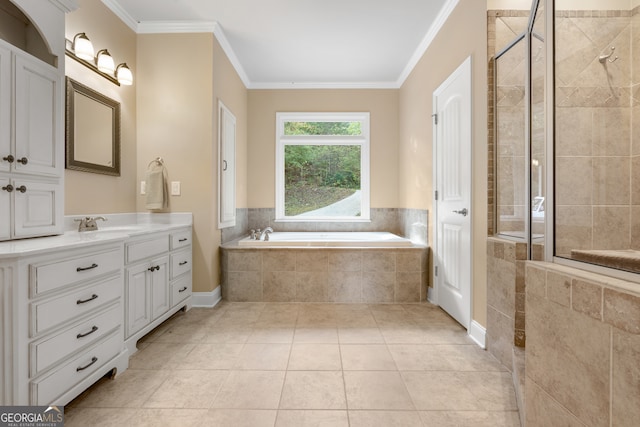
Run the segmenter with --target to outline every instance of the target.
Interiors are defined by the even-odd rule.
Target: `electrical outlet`
[[[171,182],[171,195],[176,196],[180,196],[181,192],[181,183],[178,181],[175,181]]]
[[[146,195],[146,183],[145,181],[141,181],[140,186],[140,194],[142,195]]]

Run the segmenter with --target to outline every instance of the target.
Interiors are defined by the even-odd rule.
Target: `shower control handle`
[[[468,214],[468,209],[466,208],[464,208],[460,210],[453,210],[453,212],[459,214],[463,216],[467,216]]]

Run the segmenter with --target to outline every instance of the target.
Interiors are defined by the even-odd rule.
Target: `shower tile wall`
[[[586,11],[556,12],[556,251],[559,256],[571,256],[571,249],[640,249],[640,149],[637,141],[632,148],[632,134],[640,132],[640,66],[640,55],[633,55],[640,45],[640,18],[638,8],[632,11]],[[619,58],[614,62],[600,63],[599,56],[610,53],[612,46],[616,48],[610,59]]]

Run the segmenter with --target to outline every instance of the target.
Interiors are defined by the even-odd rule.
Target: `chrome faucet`
[[[79,232],[99,230],[96,221],[97,220],[108,221],[104,216],[96,216],[98,217],[93,217],[77,218],[73,220],[80,222],[78,229]]]
[[[269,233],[271,233],[274,231],[271,227],[267,227],[261,232],[257,239],[258,240],[270,241],[269,240]],[[262,238],[264,235],[264,239]]]

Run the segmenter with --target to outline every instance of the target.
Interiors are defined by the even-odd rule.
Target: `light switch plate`
[[[181,183],[178,181],[172,181],[171,184],[171,195],[175,196],[179,196],[181,193]]]
[[[146,181],[141,181],[140,184],[140,194],[142,195],[146,195]]]

